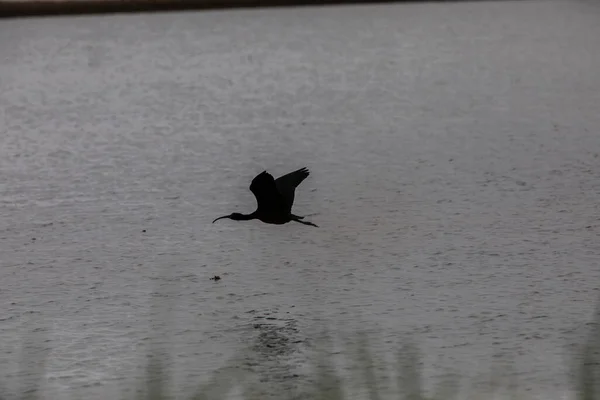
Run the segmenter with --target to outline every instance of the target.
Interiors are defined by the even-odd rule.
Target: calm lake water
[[[0,30],[0,218],[0,336],[1,382],[12,391],[19,388],[22,350],[38,359],[45,355],[46,399],[82,393],[88,398],[104,398],[118,386],[129,387],[144,373],[145,354],[154,342],[170,355],[167,366],[174,378],[173,392],[184,395],[245,348],[243,367],[258,374],[268,392],[306,382],[306,360],[324,326],[341,339],[361,330],[369,334],[375,355],[386,358],[411,335],[421,348],[428,385],[450,368],[470,380],[487,380],[495,362],[511,360],[523,388],[557,400],[566,389],[570,353],[582,340],[591,322],[600,280],[600,178],[600,8],[585,1],[469,2],[81,17],[1,21]],[[319,229],[294,223],[276,227],[258,222],[210,221],[223,214],[254,211],[256,204],[248,185],[254,176],[266,169],[276,177],[306,165],[312,173],[297,189],[294,212],[319,225]]]

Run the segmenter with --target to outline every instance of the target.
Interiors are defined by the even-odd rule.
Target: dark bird
[[[213,223],[220,219],[227,218],[237,221],[243,221],[257,219],[265,223],[274,224],[283,224],[293,221],[312,226],[319,227],[315,224],[307,221],[301,221],[305,217],[294,215],[291,211],[295,194],[295,190],[300,183],[309,176],[309,172],[307,168],[302,168],[280,177],[275,180],[272,175],[265,171],[262,172],[253,179],[249,188],[256,198],[257,202],[257,210],[250,214],[246,214],[234,213],[214,219]]]

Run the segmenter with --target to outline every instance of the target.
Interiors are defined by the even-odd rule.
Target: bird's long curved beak
[[[222,219],[226,218],[230,218],[230,215],[224,215],[226,216],[219,217],[215,219],[212,223],[214,223],[219,220]]]

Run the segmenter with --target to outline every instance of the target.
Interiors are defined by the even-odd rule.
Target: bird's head
[[[213,223],[217,221],[218,220],[228,218],[237,221],[245,220],[249,219],[244,215],[240,213],[233,213],[228,215],[227,215],[217,218],[213,221]]]

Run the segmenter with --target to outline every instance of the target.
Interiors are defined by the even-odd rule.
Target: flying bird
[[[291,211],[295,194],[295,190],[300,183],[309,176],[309,170],[306,168],[302,168],[275,179],[268,172],[264,171],[258,175],[253,179],[249,188],[256,198],[257,202],[257,210],[250,214],[246,214],[234,213],[220,217],[214,220],[213,223],[220,219],[227,218],[237,221],[244,221],[256,219],[269,224],[283,224],[293,221],[312,226],[318,227],[315,223],[301,220],[305,217],[294,215]]]

